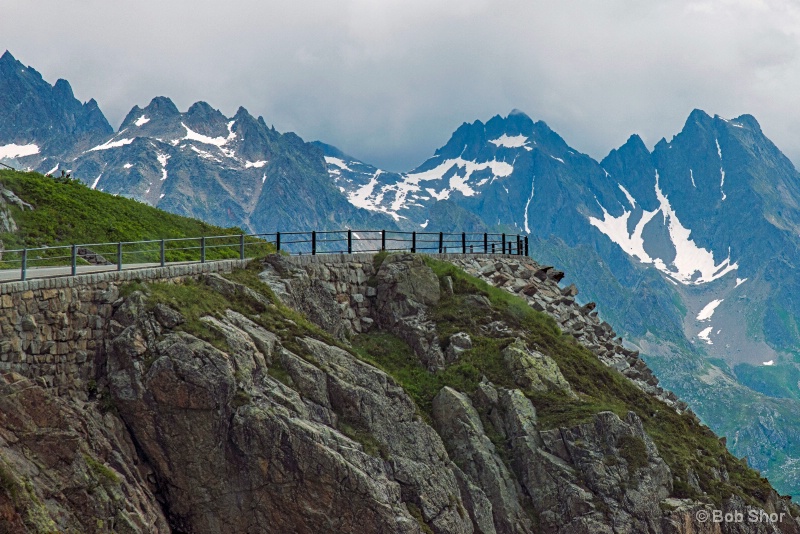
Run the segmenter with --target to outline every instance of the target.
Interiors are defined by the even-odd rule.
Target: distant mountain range
[[[800,281],[796,269],[800,247],[800,173],[763,133],[756,119],[748,115],[729,120],[694,110],[673,140],[662,139],[651,152],[637,135],[599,162],[575,150],[545,124],[515,110],[509,116],[462,124],[432,157],[408,173],[385,172],[322,142],[307,143],[292,133],[281,134],[242,108],[230,119],[201,101],[182,114],[168,98],[155,97],[145,109],[135,106],[115,133],[94,101],[79,103],[65,80],[52,86],[6,52],[0,63],[0,161],[54,175],[67,170],[93,188],[131,197],[176,213],[257,232],[296,229],[358,227],[442,231],[503,231],[529,234],[534,258],[560,266],[581,289],[580,299],[600,302],[606,319],[642,352],[664,386],[677,392],[717,433],[727,436],[730,449],[766,474],[780,491],[800,496]]]

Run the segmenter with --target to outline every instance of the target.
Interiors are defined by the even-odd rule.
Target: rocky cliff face
[[[272,257],[227,275],[209,274],[175,283],[132,284],[122,288],[97,356],[97,379],[80,395],[61,395],[12,374],[4,377],[0,434],[0,524],[10,531],[151,532],[414,532],[425,533],[800,532],[794,509],[739,460],[671,394],[659,388],[654,377],[591,308],[574,304],[575,288],[558,289],[561,273],[524,259],[450,257],[451,263],[407,255],[336,259]],[[775,514],[776,522],[704,524],[698,511],[718,510],[744,513],[754,510]]]

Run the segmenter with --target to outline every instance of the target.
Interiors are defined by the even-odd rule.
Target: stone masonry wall
[[[104,272],[62,278],[38,279],[0,284],[0,372],[13,371],[61,394],[72,393],[84,396],[89,382],[95,375],[95,366],[105,355],[105,335],[109,319],[120,300],[120,288],[123,284],[135,281],[181,280],[213,272],[228,272],[244,263],[240,259],[218,262],[175,265],[156,268]]]

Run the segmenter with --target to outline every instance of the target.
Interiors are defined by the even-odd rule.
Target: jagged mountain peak
[[[58,79],[53,87],[53,95],[58,98],[69,99],[75,99],[74,94],[71,86],[67,80],[63,79]]]
[[[759,123],[753,115],[747,114],[743,114],[734,119],[733,122],[740,124],[751,129],[760,133],[761,131],[761,127]]]
[[[180,115],[180,112],[177,107],[170,98],[162,96],[158,96],[153,98],[149,104],[142,110],[149,116],[154,116],[167,117]]]
[[[5,50],[5,51],[1,57],[0,55],[0,61],[16,61],[16,60],[9,50]]]
[[[227,119],[219,110],[214,108],[206,102],[202,101],[198,101],[191,105],[187,111],[186,118],[192,121],[217,122],[222,121],[226,121]]]

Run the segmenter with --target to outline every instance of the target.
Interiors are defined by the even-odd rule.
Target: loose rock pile
[[[658,398],[681,413],[688,410],[686,403],[678,399],[675,394],[658,386],[658,380],[640,357],[638,351],[627,348],[609,324],[599,318],[593,302],[582,305],[575,300],[579,290],[573,285],[562,288],[558,284],[564,278],[564,273],[549,266],[542,266],[531,259],[511,256],[502,258],[484,257],[464,257],[449,260],[472,275],[478,277],[495,286],[503,288],[527,300],[533,309],[546,313],[554,318],[564,332],[571,335],[605,364],[616,369],[631,380],[642,390]]]

